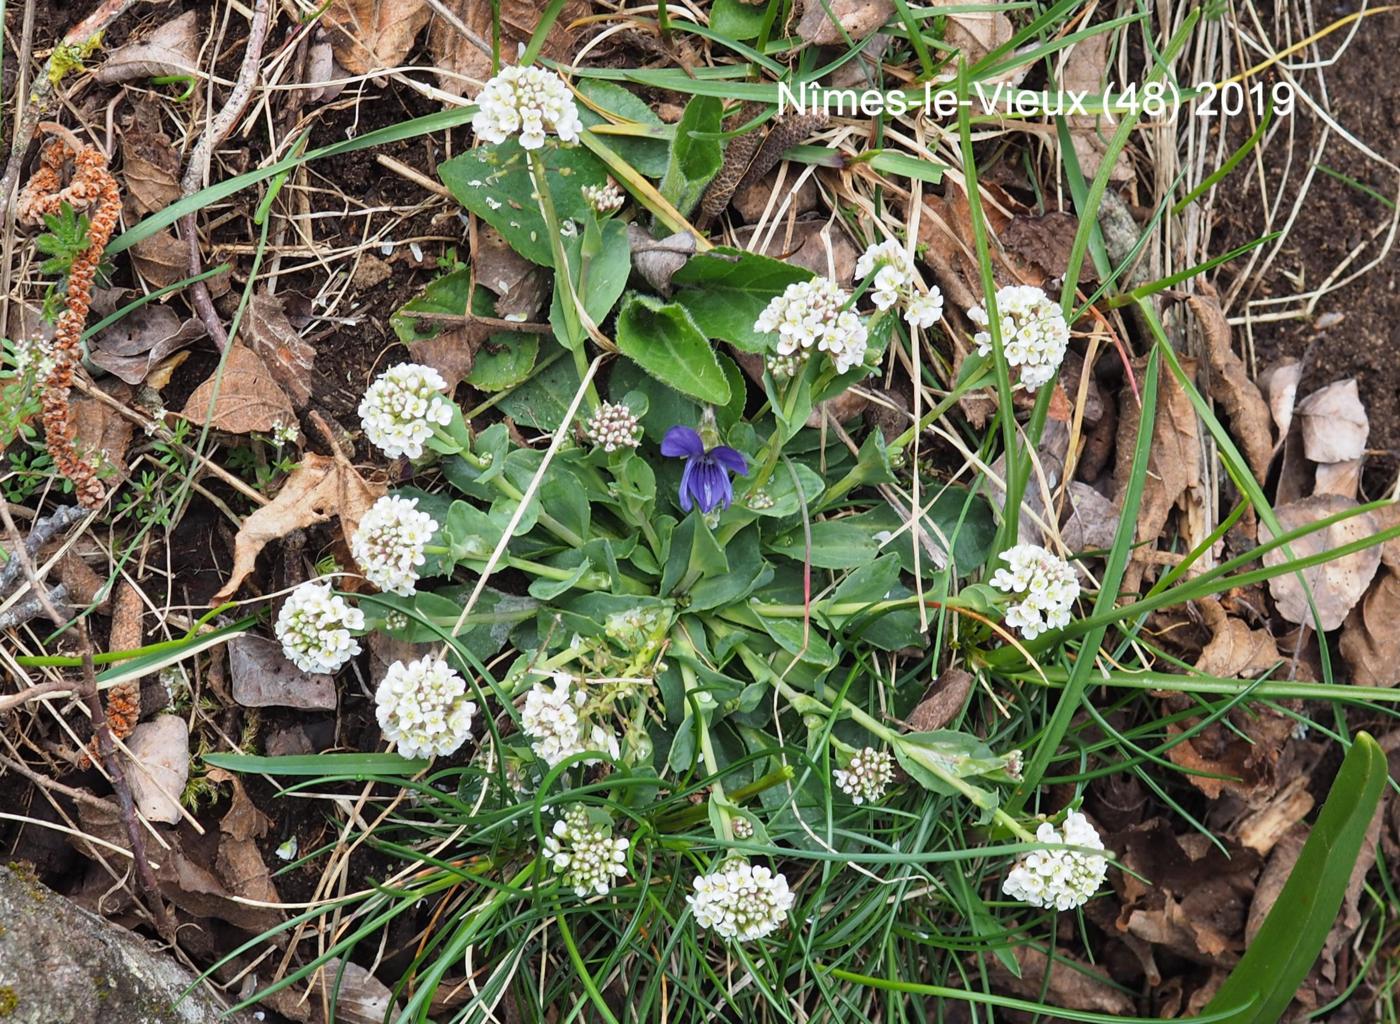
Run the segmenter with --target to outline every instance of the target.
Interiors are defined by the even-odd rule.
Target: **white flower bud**
[[[864,747],[852,756],[845,769],[838,769],[832,772],[838,787],[858,805],[867,802],[873,803],[882,798],[893,779],[893,759],[889,752],[872,747]]]
[[[546,838],[542,852],[556,873],[563,874],[565,883],[581,898],[591,894],[604,895],[609,891],[615,878],[626,877],[625,861],[631,843],[624,837],[613,837],[611,825],[594,824],[583,807],[577,806],[568,811],[563,818],[555,822],[551,834]]]

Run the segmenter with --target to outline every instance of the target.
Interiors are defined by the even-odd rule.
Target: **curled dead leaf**
[[[183,320],[169,307],[148,304],[136,310],[98,334],[91,344],[90,360],[93,364],[113,374],[128,384],[137,385],[145,381],[152,370],[169,356],[208,334],[204,324],[197,317]]]
[[[973,687],[976,678],[970,673],[958,667],[948,667],[943,670],[910,714],[908,720],[909,731],[918,732],[934,731],[945,727],[960,713]]]
[[[892,0],[804,0],[801,17],[796,30],[797,37],[813,45],[832,45],[844,42],[846,35],[859,42],[877,30],[893,15],[895,8]]]
[[[1258,375],[1258,385],[1266,398],[1270,412],[1276,426],[1280,442],[1288,436],[1292,422],[1298,388],[1302,374],[1302,363],[1289,356],[1273,365]]]
[[[271,433],[278,427],[295,424],[296,416],[288,396],[272,378],[267,366],[259,356],[243,345],[236,343],[229,351],[222,374],[216,373],[196,388],[187,401],[183,413],[191,422],[235,434],[244,434],[252,432]]]
[[[1207,599],[1200,602],[1202,613],[1213,634],[1194,666],[1196,670],[1204,674],[1225,679],[1254,678],[1269,670],[1278,662],[1279,656],[1275,642],[1267,631],[1251,629],[1243,620],[1227,615],[1215,599]]]
[[[851,285],[858,253],[845,232],[835,229],[826,217],[802,218],[789,222],[770,236],[765,232],[763,245],[754,251],[811,271],[817,275],[829,277],[845,288]],[[735,235],[741,247],[748,248],[753,240],[756,228],[749,226],[738,230]]]
[[[1083,39],[1072,47],[1062,68],[1060,86],[1066,93],[1101,94],[1107,86],[1107,73],[1109,34],[1100,32]],[[1093,114],[1073,114],[1066,118],[1073,147],[1084,176],[1091,181],[1098,173],[1117,125],[1108,116]],[[1115,182],[1130,181],[1134,175],[1125,151],[1120,151],[1109,175],[1109,180]]]
[[[197,14],[192,10],[172,20],[160,22],[154,31],[145,38],[127,43],[113,50],[93,74],[96,81],[106,84],[167,75],[198,74],[199,36]]]
[[[627,227],[634,269],[659,293],[668,296],[671,290],[671,279],[696,251],[695,236],[690,232],[678,232],[661,239],[654,239],[638,224],[631,222]]]
[[[1190,297],[1187,303],[1201,326],[1204,348],[1209,368],[1209,392],[1222,406],[1229,420],[1232,431],[1255,478],[1262,483],[1266,478],[1273,452],[1269,409],[1258,386],[1248,378],[1242,359],[1233,351],[1229,324],[1216,296],[1210,294]]]
[[[1340,626],[1365,592],[1380,565],[1380,548],[1374,545],[1302,570],[1302,574],[1315,601],[1322,630],[1331,630]],[[1372,536],[1376,530],[1375,517],[1368,512],[1348,518],[1288,543],[1293,558],[1301,558],[1333,550],[1346,544]],[[1275,511],[1281,529],[1286,532],[1357,507],[1356,501],[1333,495],[1319,495],[1277,507]],[[1307,593],[1297,573],[1284,573],[1269,580],[1269,588],[1281,617],[1296,624],[1312,624]],[[1281,546],[1266,552],[1263,557],[1265,566],[1280,566],[1291,559]],[[1267,524],[1260,522],[1261,540],[1271,540],[1274,535]]]
[[[1365,686],[1392,687],[1400,683],[1400,612],[1400,576],[1388,568],[1381,572],[1362,600],[1347,617],[1340,640],[1340,650],[1351,672],[1351,682]]]
[[[152,104],[138,106],[130,125],[122,132],[120,139],[122,158],[121,176],[125,187],[125,194],[138,216],[162,209],[180,197],[180,158],[169,138],[160,129],[159,114]]]
[[[215,604],[231,597],[254,568],[258,554],[268,543],[293,531],[338,517],[345,540],[350,541],[363,514],[386,491],[382,485],[368,483],[343,456],[329,457],[307,452],[272,502],[248,516],[235,537],[234,563],[228,583],[212,598]]]
[[[262,293],[253,297],[248,307],[249,346],[263,361],[276,381],[286,392],[295,408],[303,408],[311,397],[311,376],[316,350],[290,322],[285,311],[283,298]]]
[[[184,279],[188,274],[188,252],[186,246],[168,229],[164,229],[134,244],[129,251],[136,271],[154,288],[166,287]]]

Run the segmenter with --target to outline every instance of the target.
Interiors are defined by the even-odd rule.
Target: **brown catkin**
[[[123,579],[118,585],[112,603],[111,627],[108,643],[109,651],[131,650],[141,646],[143,638],[143,607],[140,592],[130,583]],[[124,739],[132,734],[140,718],[141,679],[137,678],[115,685],[107,691],[106,712],[107,723],[114,739]],[[86,768],[97,755],[97,739],[95,735],[81,761],[81,766]]]
[[[104,249],[116,225],[121,203],[117,182],[107,168],[107,157],[98,149],[80,144],[68,131],[45,125],[46,130],[61,132],[43,146],[40,166],[20,197],[19,212],[28,222],[40,221],[44,215],[57,213],[65,202],[76,210],[89,210],[88,247],[72,262],[65,299],[65,309],[57,321],[52,349],[54,365],[44,385],[42,399],[43,417],[47,446],[59,473],[73,481],[80,505],[95,509],[106,494],[94,468],[81,457],[70,435],[69,400],[74,370],[80,358],[80,340],[92,299],[91,288]],[[61,188],[61,170],[71,157],[75,169],[69,185]]]

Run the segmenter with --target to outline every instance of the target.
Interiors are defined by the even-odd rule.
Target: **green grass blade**
[[[206,764],[232,771],[278,776],[316,777],[329,776],[364,778],[410,777],[430,767],[430,760],[409,760],[392,753],[344,753],[340,754],[295,755],[272,757],[232,754],[208,754],[203,759]]]
[[[1282,1016],[1317,957],[1337,915],[1366,832],[1384,788],[1387,775],[1387,759],[1379,746],[1367,733],[1358,733],[1332,786],[1329,796],[1278,899],[1248,950],[1207,1007],[1207,1015],[1229,1006],[1250,1005],[1225,1019],[1230,1024],[1275,1024]]]

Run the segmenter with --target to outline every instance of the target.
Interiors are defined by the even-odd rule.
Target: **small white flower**
[[[604,753],[615,759],[620,758],[620,744],[617,735],[603,724],[585,722],[587,694],[568,673],[560,672],[553,675],[553,687],[544,683],[536,684],[528,694],[521,712],[521,729],[530,739],[533,752],[551,767],[570,757],[588,750]],[[601,763],[601,757],[583,761],[586,766]]]
[[[871,285],[871,298],[875,305],[882,310],[890,308],[912,287],[915,275],[913,264],[903,245],[897,239],[888,239],[868,247],[856,262],[854,273],[857,279],[863,279],[874,272],[875,277]]]
[[[391,665],[376,691],[376,717],[386,738],[395,744],[399,755],[408,758],[450,755],[469,737],[476,706],[467,696],[467,682],[444,662],[430,655],[407,663],[396,661]]]
[[[772,299],[754,324],[755,331],[778,334],[777,356],[805,358],[810,350],[827,352],[838,372],[843,373],[863,363],[867,346],[867,330],[857,314],[844,307],[851,297],[828,278],[815,278],[789,285],[781,295]]]
[[[1012,868],[1002,886],[1003,894],[1042,908],[1053,907],[1062,911],[1078,907],[1095,895],[1105,880],[1109,864],[1105,857],[1073,850],[1048,849],[1030,852]],[[1097,832],[1084,815],[1077,812],[1069,812],[1060,831],[1048,822],[1041,823],[1036,834],[1037,841],[1049,844],[1062,844],[1103,851],[1104,846]]]
[[[432,436],[434,425],[446,425],[452,421],[452,407],[445,394],[447,383],[437,371],[427,366],[409,363],[395,366],[386,371],[368,388],[358,409],[364,431],[369,440],[391,458],[403,455],[416,459],[422,455],[424,442]]]
[[[583,127],[572,95],[566,83],[558,74],[534,65],[526,67],[508,66],[487,82],[475,100],[479,108],[472,121],[473,132],[483,141],[495,144],[504,142],[512,135],[519,134],[521,147],[530,150],[543,146],[547,132],[552,131],[564,142],[577,142]]]
[[[295,422],[288,424],[279,421],[273,424],[272,435],[273,441],[279,445],[286,445],[295,443],[299,435],[299,429]]]
[[[428,514],[417,509],[418,498],[409,499],[393,495],[379,498],[362,517],[351,541],[351,552],[367,579],[382,591],[408,596],[415,592],[419,566],[425,563],[424,548],[437,531],[439,524]]]
[[[716,872],[697,877],[693,883],[694,893],[686,896],[699,926],[712,929],[723,938],[751,941],[768,935],[783,923],[795,900],[783,875],[763,866],[755,867],[741,857],[726,861]]]
[[[581,192],[586,203],[595,211],[600,214],[613,212],[621,208],[625,200],[624,195],[619,187],[610,180],[603,185],[586,185],[582,187]]]
[[[888,787],[893,782],[893,759],[889,752],[872,747],[864,747],[852,756],[845,769],[838,769],[833,772],[838,788],[850,797],[855,804],[859,805],[866,802],[874,803],[883,797]]]
[[[1009,606],[1004,616],[1007,625],[1020,631],[1025,639],[1030,640],[1051,629],[1063,628],[1069,624],[1073,604],[1079,594],[1079,585],[1074,570],[1064,561],[1038,545],[1022,544],[1007,549],[999,556],[1009,564],[1007,568],[998,568],[989,581],[994,588],[1020,599]]]
[[[933,326],[942,316],[944,304],[942,292],[937,286],[932,286],[927,294],[917,294],[911,297],[905,307],[904,319],[911,327],[927,329]]]
[[[1053,302],[1042,289],[1033,286],[1013,285],[998,289],[996,296],[1001,338],[1008,366],[1020,368],[1020,381],[1032,393],[1053,378],[1065,355],[1069,337],[1069,329],[1058,303]],[[988,355],[993,351],[991,334],[983,329],[973,336],[981,355]],[[981,305],[969,310],[969,319],[985,328],[989,322],[988,314]]]
[[[641,444],[642,428],[635,414],[625,404],[601,403],[585,423],[584,432],[591,442],[609,453],[625,448],[636,448]]]
[[[364,629],[365,619],[361,610],[347,603],[343,597],[332,593],[330,584],[311,581],[299,585],[286,599],[277,618],[275,633],[287,658],[305,673],[333,673],[362,650],[352,636],[352,632]]]
[[[613,837],[611,824],[594,824],[583,807],[575,806],[553,825],[551,836],[546,837],[542,852],[556,873],[563,874],[565,883],[581,898],[591,894],[604,895],[610,890],[614,879],[627,876],[625,861],[631,843],[626,837]]]

